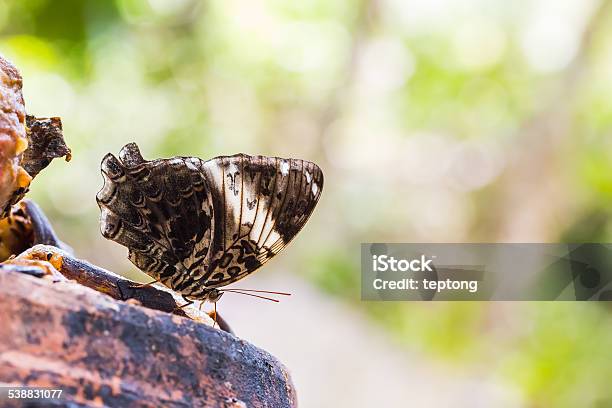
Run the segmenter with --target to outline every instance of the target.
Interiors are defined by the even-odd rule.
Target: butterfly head
[[[204,295],[204,300],[206,300],[210,302],[215,303],[222,297],[223,293],[223,292],[218,290],[214,288],[210,288]]]

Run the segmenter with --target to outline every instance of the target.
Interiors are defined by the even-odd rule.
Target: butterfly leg
[[[139,289],[151,286],[152,285],[160,282],[160,279],[156,279],[152,281],[147,283],[141,283],[130,285],[130,288],[135,289]]]
[[[214,321],[213,328],[217,326],[218,326],[217,315],[217,307],[216,302],[213,302],[214,306],[214,310],[213,313],[207,313],[209,317],[212,315]],[[203,300],[200,304],[199,309],[201,312],[205,303]]]
[[[214,320],[213,329],[216,325],[217,327],[217,304],[218,303],[214,302]]]
[[[180,306],[176,305],[178,306],[174,309],[176,310],[183,309],[188,306],[194,303],[194,301],[188,299],[184,296],[181,297],[186,301],[186,303]]]

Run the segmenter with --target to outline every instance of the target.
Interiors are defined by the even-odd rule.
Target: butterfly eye
[[[217,302],[222,296],[223,294],[224,293],[216,289],[211,289],[211,290],[208,294],[208,300],[214,303]]]

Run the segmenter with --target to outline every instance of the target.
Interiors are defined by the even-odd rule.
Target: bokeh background
[[[31,193],[78,256],[141,281],[149,280],[126,260],[126,249],[100,237],[95,196],[102,184],[98,163],[106,152],[116,152],[127,142],[136,141],[147,158],[187,155],[205,158],[240,152],[315,160],[324,170],[326,181],[322,199],[309,223],[284,253],[239,286],[290,291],[294,295],[279,305],[227,294],[218,306],[240,336],[275,354],[291,369],[302,407],[421,406],[612,407],[612,312],[608,303],[368,303],[359,301],[359,246],[360,242],[612,242],[612,9],[610,2],[590,0],[267,0],[104,0],[0,0],[0,51],[22,70],[27,111],[38,116],[60,115],[74,156],[71,163],[55,162],[34,181]]]

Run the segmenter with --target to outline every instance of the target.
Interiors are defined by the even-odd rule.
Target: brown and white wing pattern
[[[179,157],[165,160],[144,161],[136,145],[132,143],[125,146],[121,151],[118,158],[110,153],[104,157],[101,167],[105,185],[96,197],[101,211],[101,231],[104,237],[115,241],[129,248],[129,258],[139,269],[172,288],[180,287],[205,262],[211,242],[213,210],[209,192],[200,169],[201,163],[200,159]]]
[[[320,197],[323,185],[323,174],[319,167],[313,163],[303,160],[239,154],[234,156],[220,157],[204,162],[203,169],[206,178],[209,182],[215,216],[213,229],[214,233],[209,260],[208,267],[202,278],[206,287],[220,287],[236,281],[253,272],[275,255],[300,231],[313,211]]]
[[[136,144],[128,144],[122,150],[118,158],[109,153],[102,161],[104,186],[97,196],[101,212],[101,228],[104,236],[129,248],[129,259],[142,270],[174,290],[195,298],[205,298],[208,291],[234,282],[253,272],[275,255],[299,232],[316,206],[323,187],[323,174],[316,164],[302,160],[260,156],[237,155],[219,157],[206,161],[195,158],[179,157],[149,161],[143,160]]]

